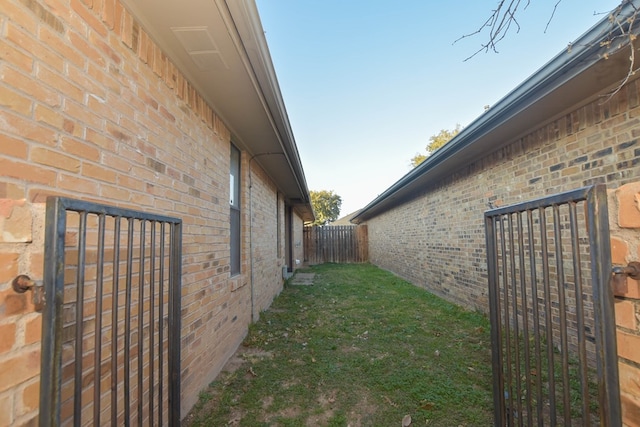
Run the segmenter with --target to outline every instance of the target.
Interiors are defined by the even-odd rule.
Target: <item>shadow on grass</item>
[[[188,426],[399,426],[408,414],[414,426],[492,426],[491,357],[488,319],[482,314],[465,310],[430,294],[387,272],[367,264],[349,265],[325,264],[304,270],[315,274],[313,286],[287,286],[257,323],[251,326],[248,336],[226,371],[201,394],[199,402],[182,424]]]

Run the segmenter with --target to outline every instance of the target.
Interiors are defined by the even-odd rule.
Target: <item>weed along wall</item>
[[[629,83],[606,103],[602,97],[594,97],[530,129],[523,135],[502,148],[478,158],[440,180],[430,182],[406,199],[364,221],[369,227],[369,250],[371,262],[455,303],[488,312],[487,275],[483,213],[490,208],[514,204],[597,183],[606,183],[610,193],[612,240],[615,264],[621,265],[640,260],[638,227],[640,220],[640,82],[636,80]],[[628,279],[625,291],[619,291],[616,307],[625,422],[635,426],[640,418],[640,388],[637,383],[640,352],[638,282]]]
[[[245,337],[248,326],[283,288],[282,267],[285,263],[284,223],[288,197],[258,162],[250,162],[251,153],[240,143],[235,143],[240,150],[240,274],[230,274],[230,166],[231,129],[118,0],[96,1],[63,0],[50,2],[6,0],[0,8],[0,426],[34,425],[37,421],[41,347],[41,314],[35,312],[29,293],[16,294],[11,287],[12,280],[21,273],[41,282],[44,260],[44,206],[47,196],[61,196],[180,218],[182,222],[181,391],[181,413],[183,417]],[[294,237],[302,241],[302,220],[293,210]],[[78,244],[74,238],[68,238],[68,247]]]

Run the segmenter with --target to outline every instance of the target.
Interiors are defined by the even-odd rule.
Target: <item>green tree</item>
[[[457,124],[453,130],[442,129],[437,135],[433,135],[429,138],[429,142],[426,147],[426,154],[418,153],[410,160],[411,167],[416,167],[421,163],[435,151],[443,146],[457,135],[462,129],[461,125]]]
[[[310,191],[311,203],[315,212],[316,220],[312,225],[325,225],[330,222],[335,221],[339,217],[342,200],[340,196],[334,193],[332,189],[331,191],[324,190],[318,191]]]

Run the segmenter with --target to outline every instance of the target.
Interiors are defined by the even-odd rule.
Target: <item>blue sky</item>
[[[493,105],[586,31],[618,4],[620,0],[562,0],[546,31],[556,0],[534,1],[519,16],[520,32],[512,31],[498,46],[499,53],[481,53],[466,61],[487,39],[485,32],[454,43],[456,39],[479,28],[497,4],[497,0],[460,0],[453,2],[422,0],[256,0],[260,16],[310,190],[332,190],[343,198],[341,216],[363,207],[409,171],[409,160],[418,152],[424,152],[430,136],[459,124],[465,127],[482,113],[485,105]]]

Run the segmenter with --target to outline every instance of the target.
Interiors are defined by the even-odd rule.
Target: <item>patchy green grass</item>
[[[313,286],[288,286],[251,329],[238,354],[237,369],[224,373],[201,394],[199,402],[183,424],[191,426],[400,426],[404,417],[410,414],[413,426],[492,426],[491,357],[488,319],[481,314],[464,310],[371,265],[347,265],[325,264],[304,271],[316,273]]]

